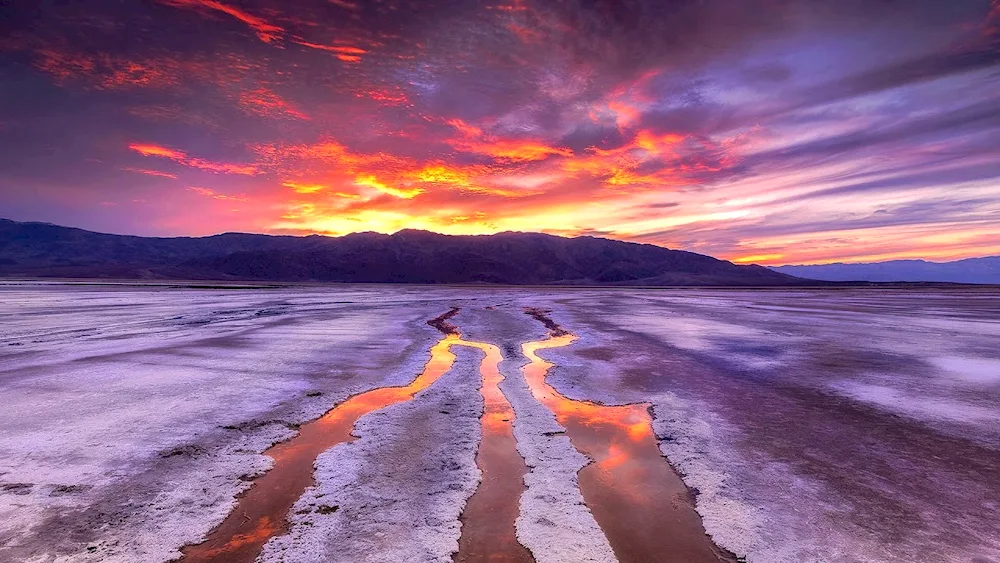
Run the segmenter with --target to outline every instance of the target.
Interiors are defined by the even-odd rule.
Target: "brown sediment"
[[[459,542],[459,550],[452,560],[463,563],[480,562],[531,563],[535,560],[529,551],[516,539],[515,523],[519,513],[519,500],[525,489],[523,478],[528,469],[518,450],[513,432],[514,410],[498,386],[504,378],[498,370],[503,358],[499,347],[490,344],[460,340],[452,343],[479,348],[486,353],[480,368],[483,380],[481,391],[485,406],[482,422],[482,437],[476,460],[482,472],[482,481],[461,514],[462,532]]]
[[[582,495],[620,562],[711,563],[736,560],[732,554],[716,546],[706,534],[700,516],[695,510],[693,495],[659,451],[647,403],[612,406],[565,397],[546,382],[546,375],[553,365],[538,356],[536,351],[570,345],[577,337],[560,328],[556,331],[551,329],[551,336],[544,340],[524,343],[521,349],[530,362],[522,370],[533,396],[554,413],[576,449],[593,461],[577,474]],[[525,311],[548,326],[559,326],[537,308]]]
[[[527,314],[542,323],[550,332],[550,336],[557,337],[568,335],[570,334],[547,315],[552,311],[544,309],[532,307],[525,307],[524,309]]]
[[[458,335],[458,328],[447,321],[456,315],[460,311],[460,307],[453,307],[448,311],[428,321],[427,324],[437,329],[441,332],[447,335],[448,334]]]
[[[287,516],[291,508],[309,486],[314,484],[313,465],[319,454],[340,443],[354,441],[351,432],[355,423],[361,416],[413,398],[415,394],[432,384],[450,369],[456,357],[448,348],[459,341],[458,335],[450,331],[445,320],[457,313],[459,309],[454,309],[428,323],[447,334],[430,349],[431,357],[421,373],[407,386],[377,388],[351,397],[336,406],[321,417],[302,426],[297,435],[268,449],[263,453],[274,460],[274,465],[269,471],[254,480],[250,489],[238,499],[237,506],[221,524],[210,533],[204,542],[182,548],[182,561],[189,563],[203,562],[248,563],[254,562],[268,539],[286,532]]]

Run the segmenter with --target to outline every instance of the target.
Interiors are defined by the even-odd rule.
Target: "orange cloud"
[[[407,199],[411,199],[424,192],[423,188],[409,188],[401,189],[387,184],[378,180],[376,176],[372,174],[361,174],[356,177],[354,181],[354,185],[372,188],[378,191],[398,198]]]
[[[454,119],[447,121],[447,124],[458,130],[463,136],[471,138],[483,137],[483,130],[476,126],[466,123],[459,119]]]
[[[382,152],[370,154],[351,151],[345,145],[333,140],[325,140],[314,144],[299,144],[295,145],[271,144],[257,145],[253,149],[262,164],[291,175],[306,173],[316,176],[337,171],[343,175],[351,175],[361,172],[396,170],[403,170],[414,166],[414,160]]]
[[[523,197],[537,192],[530,186],[522,186],[516,182],[521,176],[508,176],[515,168],[480,164],[457,165],[438,159],[427,161],[385,153],[361,153],[353,151],[337,141],[326,140],[312,145],[263,145],[254,148],[259,158],[258,163],[285,177],[309,178],[309,181],[292,180],[284,181],[282,185],[302,195],[329,194],[341,195],[348,192],[342,188],[365,188],[399,199],[411,199],[444,190],[512,198]],[[504,185],[517,187],[519,189],[504,189]]]
[[[261,172],[255,167],[250,165],[218,163],[203,159],[190,157],[182,151],[177,150],[152,144],[131,143],[128,148],[144,156],[167,158],[183,165],[208,171],[218,173],[245,175],[254,175]]]
[[[671,133],[662,134],[658,135],[646,130],[640,130],[632,142],[631,147],[639,148],[652,155],[660,155],[672,153],[675,146],[687,138],[682,135]]]
[[[552,156],[573,157],[573,151],[567,148],[550,146],[540,141],[530,140],[502,139],[487,135],[480,128],[457,119],[453,119],[447,123],[457,129],[461,136],[448,141],[451,146],[457,150],[515,162],[538,161]]]
[[[238,196],[232,196],[218,193],[210,189],[201,187],[190,187],[187,189],[203,196],[218,200],[229,201],[248,201],[247,197],[242,195]]]
[[[185,153],[157,145],[143,144],[134,143],[129,145],[129,148],[139,153],[144,156],[155,156],[167,158],[178,161],[186,159]]]
[[[577,175],[583,173],[600,179],[609,187],[646,186],[666,187],[688,185],[699,175],[719,171],[733,164],[734,160],[727,151],[730,144],[726,141],[716,142],[705,139],[697,139],[674,133],[656,133],[646,130],[639,130],[627,144],[613,149],[588,148],[585,154],[561,161],[561,169],[570,174]],[[709,159],[706,154],[712,155],[717,161]]]
[[[155,170],[136,168],[123,168],[122,170],[152,176],[162,177],[166,178],[175,179],[178,177],[173,174],[159,171]]]
[[[310,194],[329,189],[328,186],[320,184],[305,184],[292,181],[282,181],[282,186],[290,188],[297,193],[302,194]]]
[[[205,9],[220,12],[230,16],[245,24],[253,30],[261,41],[269,43],[283,37],[285,30],[281,27],[272,24],[260,18],[229,5],[215,0],[158,0],[162,3],[173,7],[195,9]]]

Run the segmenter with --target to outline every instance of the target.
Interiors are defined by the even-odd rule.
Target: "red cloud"
[[[355,93],[355,96],[359,98],[366,98],[374,101],[383,106],[411,106],[412,104],[404,91],[398,87],[380,89],[376,88]]]
[[[227,14],[245,24],[254,31],[260,40],[266,43],[273,43],[288,36],[294,43],[313,49],[322,50],[331,53],[341,61],[353,63],[361,60],[360,56],[368,52],[360,47],[340,45],[325,45],[307,41],[303,37],[293,34],[288,34],[284,28],[269,22],[257,16],[216,0],[157,0],[168,6],[198,10],[210,10]],[[349,2],[336,3],[344,8],[355,9],[359,7]]]
[[[227,56],[227,60],[187,60],[162,56],[141,60],[106,54],[85,54],[60,45],[48,45],[35,50],[35,67],[49,74],[60,84],[79,79],[85,80],[88,87],[99,90],[119,90],[131,88],[177,88],[192,80],[221,84],[237,81],[237,76],[246,72],[248,66],[239,61],[234,61],[232,55]]]
[[[361,59],[360,55],[368,53],[367,51],[358,47],[348,46],[334,46],[318,44],[298,39],[295,39],[295,43],[309,48],[331,52],[340,60],[346,62],[359,62]]]
[[[83,75],[88,75],[94,72],[96,63],[92,58],[52,49],[42,49],[36,52],[37,58],[35,66],[53,76],[58,83]]]
[[[245,24],[253,30],[261,41],[269,43],[283,37],[285,30],[281,27],[272,24],[258,17],[223,3],[213,0],[158,0],[162,3],[173,7],[195,9],[199,8],[221,12],[235,18]]]
[[[58,50],[50,47],[37,50],[35,66],[54,77],[59,84],[77,78],[86,78],[94,82],[97,88],[111,90],[130,87],[151,86],[163,87],[177,85],[182,71],[180,62],[169,59],[160,59],[143,62],[107,55],[90,56],[68,50]]]
[[[304,120],[310,120],[309,116],[303,113],[291,103],[283,99],[279,95],[264,87],[253,90],[242,92],[239,96],[239,104],[241,108],[250,113],[266,117],[287,117]]]
[[[328,0],[333,4],[343,8],[356,11],[360,9],[360,7],[357,3],[346,0]]]

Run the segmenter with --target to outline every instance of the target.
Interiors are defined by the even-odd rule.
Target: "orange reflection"
[[[456,356],[449,350],[451,345],[460,342],[457,335],[449,334],[431,348],[431,358],[422,372],[407,386],[379,388],[351,397],[316,420],[302,426],[298,435],[287,441],[275,445],[263,453],[275,460],[272,469],[254,481],[253,485],[239,501],[237,506],[223,522],[200,544],[184,548],[182,561],[191,562],[253,562],[268,539],[282,532],[285,525],[276,524],[285,521],[289,510],[307,488],[313,484],[313,465],[319,454],[340,443],[355,440],[351,432],[356,421],[363,415],[412,399],[414,395],[432,384],[451,368]]]
[[[732,561],[730,557],[718,549],[707,536],[686,487],[662,456],[652,429],[648,403],[614,406],[567,398],[546,382],[546,374],[554,366],[537,355],[538,351],[570,345],[577,337],[555,326],[549,339],[522,344],[523,353],[531,361],[523,369],[524,376],[534,397],[554,413],[575,448],[594,461],[579,472],[579,484],[586,503],[608,539],[617,557],[622,563],[651,561],[685,563]],[[528,312],[548,325],[551,319]]]
[[[479,369],[483,380],[481,391],[484,401],[484,413],[482,419],[482,438],[477,456],[477,463],[483,473],[481,483],[467,503],[461,516],[462,528],[458,552],[453,559],[457,562],[483,562],[528,563],[534,561],[529,551],[516,540],[515,522],[519,512],[519,499],[524,490],[523,477],[528,470],[517,449],[513,431],[514,411],[498,385],[504,379],[499,370],[499,364],[504,360],[498,346],[480,342],[457,340],[452,343],[477,348],[486,353]]]

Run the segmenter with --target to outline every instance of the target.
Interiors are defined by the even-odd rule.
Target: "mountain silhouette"
[[[159,238],[106,234],[43,223],[27,223],[0,219],[0,276],[72,278],[346,282],[367,283],[453,283],[687,286],[769,286],[816,285],[812,282],[754,265],[738,265],[708,256],[656,246],[585,236],[570,238],[537,233],[506,232],[492,235],[452,236],[408,229],[389,235],[366,232],[333,237],[315,235],[298,237],[235,233],[203,237]]]

